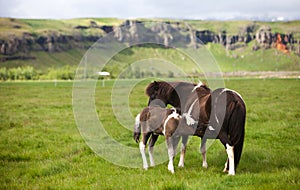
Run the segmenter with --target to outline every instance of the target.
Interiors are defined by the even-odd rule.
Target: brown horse
[[[165,135],[165,137],[168,149],[169,158],[169,162],[168,169],[174,174],[173,160],[180,136],[174,135],[173,134],[178,125],[181,116],[176,112],[176,109],[172,109],[162,108],[158,106],[154,106],[152,107],[148,107],[143,109],[141,113],[137,116],[136,120],[135,127],[140,127],[139,131],[141,131],[142,139],[139,145],[142,157],[143,163],[143,168],[147,170],[148,169],[148,165],[145,152],[148,139],[152,135],[150,142],[149,148],[150,166],[154,166],[153,150],[155,141],[157,140],[158,135]],[[140,136],[135,136],[138,138]]]
[[[245,104],[241,96],[236,92],[232,90],[224,88],[217,89],[210,93],[210,95],[207,99],[207,101],[202,103],[202,106],[199,101],[199,107],[194,107],[199,95],[201,98],[201,92],[197,92],[194,90],[203,85],[199,84],[197,87],[195,84],[187,82],[164,82],[162,81],[158,82],[154,82],[149,84],[146,89],[146,93],[149,97],[149,105],[157,104],[166,106],[168,104],[181,109],[182,114],[186,121],[187,125],[192,127],[196,124],[195,134],[193,134],[202,138],[201,147],[200,149],[203,156],[203,166],[207,168],[206,157],[206,139],[211,138],[219,138],[225,148],[228,155],[228,158],[225,164],[224,172],[229,172],[229,175],[235,175],[235,171],[240,159],[244,141],[246,109]]]
[[[165,135],[166,142],[168,147],[169,158],[169,162],[168,169],[174,174],[173,158],[174,160],[175,153],[180,137],[182,137],[182,146],[180,160],[178,166],[180,167],[184,167],[184,159],[186,150],[187,138],[190,135],[196,135],[201,136],[204,132],[209,120],[209,116],[204,114],[201,115],[201,121],[207,121],[203,124],[199,125],[205,129],[199,130],[199,128],[195,127],[199,124],[192,126],[188,126],[187,117],[182,117],[179,113],[175,108],[169,109],[163,108],[159,106],[150,106],[145,108],[141,113],[137,115],[134,129],[134,138],[138,143],[141,132],[142,134],[142,140],[140,143],[140,149],[143,161],[143,165],[146,170],[148,168],[148,164],[146,159],[145,150],[148,139],[151,137],[149,145],[149,152],[150,162],[151,166],[154,166],[153,151],[154,145],[159,135]],[[195,110],[205,113],[210,113],[210,110],[205,110],[211,107],[206,106],[207,99],[210,97],[210,90],[204,85],[200,87],[194,88],[195,95],[197,95],[196,101],[193,102],[193,108],[196,108]],[[196,112],[191,109],[189,114]],[[198,105],[201,109],[197,109]],[[199,112],[195,114],[199,114]]]

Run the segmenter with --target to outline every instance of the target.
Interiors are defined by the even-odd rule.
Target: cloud
[[[243,1],[239,0],[230,0],[226,1],[220,0],[210,0],[206,1],[192,0],[184,0],[180,1],[168,0],[129,0],[125,1],[109,0],[74,0],[70,1],[64,0],[42,0],[38,1],[34,0],[12,0],[8,1],[0,0],[0,17],[7,17],[40,18],[64,18],[87,17],[108,17],[129,18],[152,17],[185,18],[193,18],[197,19],[206,18],[217,18],[221,19],[234,17],[238,16],[255,17],[259,16],[264,17],[299,17],[300,1],[298,0],[247,0]]]

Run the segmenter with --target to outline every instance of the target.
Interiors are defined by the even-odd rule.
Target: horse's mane
[[[207,95],[211,93],[212,92],[211,89],[205,84],[203,84],[199,87],[198,87],[195,89],[199,98]]]
[[[151,83],[147,86],[146,91],[146,93],[149,97],[150,96],[156,92],[160,94],[167,94],[172,93],[170,92],[174,89],[173,88],[168,82],[160,81],[155,81]]]
[[[184,82],[171,82],[159,81],[155,81],[151,83],[147,86],[147,87],[145,91],[146,93],[149,97],[156,92],[157,93],[163,95],[170,95],[172,93],[176,86],[184,84],[190,84],[192,83]],[[195,85],[197,84],[192,84]]]

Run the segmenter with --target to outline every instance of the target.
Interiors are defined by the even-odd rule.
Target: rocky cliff
[[[35,57],[30,55],[32,51],[43,51],[51,53],[56,52],[61,52],[75,48],[87,49],[91,44],[107,33],[112,33],[117,40],[122,41],[127,41],[138,42],[149,41],[169,46],[175,40],[181,39],[191,46],[197,48],[194,43],[197,39],[201,40],[204,44],[211,43],[221,44],[228,50],[235,50],[247,46],[251,46],[252,50],[256,51],[260,49],[275,48],[286,53],[292,52],[300,56],[300,40],[295,37],[300,35],[296,32],[289,32],[285,33],[273,32],[271,27],[253,23],[239,28],[238,32],[234,33],[230,33],[225,30],[218,31],[211,29],[202,29],[194,28],[182,22],[163,22],[148,26],[146,21],[127,20],[121,25],[100,25],[93,21],[85,25],[77,25],[72,27],[72,32],[68,33],[62,32],[58,29],[52,29],[42,33],[37,33],[36,31],[28,32],[28,31],[19,33],[19,35],[15,35],[13,32],[22,28],[15,25],[9,30],[7,35],[0,35],[0,57],[2,62],[14,59],[34,59]],[[92,29],[97,32],[91,33],[87,33]],[[148,33],[151,35],[146,35]]]

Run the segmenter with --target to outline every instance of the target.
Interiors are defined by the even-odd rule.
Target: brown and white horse
[[[224,172],[228,172],[231,175],[235,175],[235,171],[240,159],[242,151],[244,139],[245,127],[246,109],[245,104],[241,96],[236,92],[230,89],[222,88],[212,91],[205,101],[200,104],[199,97],[203,96],[201,91],[195,90],[202,86],[202,84],[197,85],[187,82],[164,82],[162,81],[158,82],[154,82],[149,84],[146,89],[146,93],[149,97],[148,105],[158,104],[166,106],[168,104],[180,108],[182,115],[185,120],[187,125],[191,127],[195,127],[195,135],[202,138],[200,150],[203,157],[203,167],[207,167],[206,158],[206,139],[211,138],[219,138],[226,150],[228,158],[225,164]],[[195,103],[199,100],[199,104]]]
[[[137,115],[135,124],[134,129],[134,138],[136,142],[140,142],[139,141],[140,134],[142,134],[142,139],[140,143],[140,150],[142,157],[143,162],[143,166],[146,170],[148,167],[148,165],[145,152],[148,139],[151,138],[149,144],[149,148],[150,166],[155,166],[154,162],[153,153],[154,145],[159,135],[164,135],[168,149],[169,160],[168,169],[174,174],[173,158],[174,160],[176,149],[181,136],[182,138],[182,144],[180,160],[178,166],[180,167],[184,167],[184,158],[186,150],[187,138],[190,135],[196,135],[200,136],[204,133],[205,129],[199,130],[200,128],[197,131],[195,126],[192,127],[187,125],[186,117],[182,117],[176,109],[174,108],[169,109],[158,106],[150,106],[144,109],[141,113]],[[210,110],[201,110],[203,109],[207,109],[206,104],[207,100],[210,96],[210,91],[207,87],[203,85],[194,89],[195,93],[200,95],[196,98],[198,99],[192,104],[196,105],[196,104],[200,106],[200,111],[204,113],[210,113]],[[200,126],[206,128],[208,122],[209,116],[202,113],[202,121],[206,120],[205,124]]]
[[[137,115],[135,126],[135,131],[141,131],[142,137],[139,146],[142,157],[143,163],[143,168],[147,170],[148,169],[148,165],[145,152],[148,139],[152,134],[152,137],[150,141],[149,150],[150,165],[153,166],[155,165],[154,161],[153,154],[154,143],[156,142],[158,135],[164,135],[165,137],[168,150],[169,159],[168,170],[174,173],[173,158],[174,160],[175,153],[179,140],[180,136],[171,135],[174,133],[174,129],[177,127],[181,116],[176,112],[176,109],[172,109],[162,108],[158,106],[154,106],[152,107],[148,107],[143,109],[141,113]],[[135,132],[135,137],[140,138],[137,136]],[[137,129],[138,126],[141,129]]]

